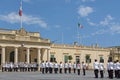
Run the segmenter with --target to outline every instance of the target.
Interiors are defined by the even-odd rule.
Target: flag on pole
[[[19,12],[19,16],[22,16],[22,0],[21,0]]]
[[[78,27],[81,28],[83,28],[83,26],[79,23],[78,22]]]

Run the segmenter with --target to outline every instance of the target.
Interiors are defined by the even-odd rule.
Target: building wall
[[[104,63],[105,69],[107,64],[109,53],[110,55],[110,50],[108,49],[101,48],[95,47],[97,48],[93,47],[88,47],[90,48],[86,47],[80,47],[76,48],[75,46],[72,46],[58,45],[57,46],[55,45],[51,47],[50,53],[54,55],[56,59],[56,60],[59,64],[61,60],[64,64],[64,55],[70,55],[74,58],[70,61],[73,62],[71,63],[76,62],[76,56],[80,56],[80,63],[84,62],[82,61],[86,62],[86,57],[85,59],[86,55],[90,55],[91,61],[91,63],[89,63],[89,68],[92,69],[93,67],[94,60],[97,59],[99,63],[100,59],[100,57],[103,57],[104,61]],[[86,64],[88,65],[87,62]]]

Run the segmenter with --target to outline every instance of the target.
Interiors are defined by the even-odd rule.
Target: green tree
[[[68,58],[70,60],[72,60],[73,59],[71,55],[69,55]]]

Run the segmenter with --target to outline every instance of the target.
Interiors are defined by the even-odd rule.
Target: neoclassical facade
[[[88,68],[93,68],[93,63],[96,58],[98,61],[102,59],[104,62],[105,68],[107,63],[107,62],[110,55],[110,48],[101,48],[97,45],[93,46],[84,46],[80,45],[80,46],[76,44],[71,45],[65,44],[58,44],[50,43],[52,42],[48,39],[45,39],[40,36],[40,33],[36,32],[28,32],[24,29],[22,28],[19,30],[14,30],[0,29],[0,66],[2,63],[9,62],[17,63],[20,62],[28,62],[26,63],[37,62],[39,65],[42,60],[46,61],[46,60],[54,62],[55,61],[57,61],[59,64],[62,60],[63,64],[65,61],[69,62],[70,60],[73,64],[73,62],[77,62],[79,61],[80,63],[84,61],[90,67]],[[70,58],[71,56],[71,60]]]

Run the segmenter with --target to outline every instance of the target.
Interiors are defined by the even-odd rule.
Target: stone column
[[[50,61],[50,49],[47,49],[47,61]]]
[[[15,47],[15,54],[14,59],[15,61],[13,62],[18,63],[18,49],[19,48]]]
[[[5,62],[5,47],[2,46],[2,64],[6,63]]]
[[[30,50],[31,49],[27,48],[27,63],[31,62],[30,61],[30,56],[29,58],[30,54]]]
[[[38,54],[37,57],[38,55],[37,59],[38,69],[39,72],[40,70],[40,64],[41,52],[40,50],[42,49],[38,48]]]

